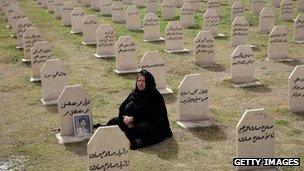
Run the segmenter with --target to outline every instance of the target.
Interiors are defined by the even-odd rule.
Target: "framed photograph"
[[[76,137],[87,136],[92,135],[92,128],[91,119],[89,114],[81,114],[79,115],[74,115],[73,118],[74,130],[74,134]]]

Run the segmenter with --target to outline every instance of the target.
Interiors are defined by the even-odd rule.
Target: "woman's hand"
[[[129,116],[123,116],[124,119],[123,120],[124,124],[128,126],[128,128],[133,128],[134,127],[133,122],[134,122],[133,117]]]

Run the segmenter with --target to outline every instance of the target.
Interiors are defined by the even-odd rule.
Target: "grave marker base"
[[[91,137],[91,135],[82,137],[68,136],[61,136],[61,133],[59,133],[55,135],[57,139],[59,144],[71,143],[75,142],[79,142],[83,141],[87,139],[90,139]]]
[[[219,67],[222,65],[215,63],[211,63],[209,64],[195,64],[199,66],[200,66],[204,68],[204,67],[208,68],[209,67]]]
[[[167,53],[187,53],[191,51],[185,48],[184,49],[176,50],[165,50],[167,49],[163,50]]]
[[[32,61],[29,59],[21,59],[22,62],[27,63]]]
[[[288,62],[296,60],[296,59],[291,58],[287,57],[285,58],[274,59],[266,58],[266,60],[274,62],[276,61],[279,62]]]
[[[40,79],[42,78],[38,77],[31,76],[30,81],[31,82],[38,82],[42,80]]]
[[[116,54],[104,55],[100,55],[96,53],[93,55],[98,58],[115,58],[116,56]]]
[[[226,37],[226,35],[219,33],[215,35],[213,35],[215,39],[216,38],[222,38]]]
[[[17,36],[13,34],[9,35],[14,38],[17,37]]]
[[[83,32],[79,30],[80,31],[76,30],[71,30],[70,33],[73,34],[82,34]]]
[[[61,23],[61,26],[71,26],[71,24],[69,23]]]
[[[234,87],[239,88],[253,87],[257,86],[261,86],[262,84],[258,81],[253,81],[255,82],[245,83],[236,83],[235,82]]]
[[[58,99],[50,100],[41,99],[41,102],[44,103],[42,104],[46,106],[53,105],[57,105],[58,101],[56,100]]]
[[[86,42],[82,41],[82,44],[85,45],[96,45],[96,42]]]
[[[158,91],[162,94],[171,94],[174,92],[170,89],[168,88],[164,88],[162,89],[158,89]]]
[[[142,41],[147,42],[157,42],[166,40],[162,37],[157,38],[159,39],[148,39],[150,40],[145,39]]]
[[[215,119],[210,118],[205,120],[191,121],[177,121],[177,124],[184,128],[189,129],[197,128],[212,127],[217,127],[220,125],[213,120]]]
[[[293,40],[294,43],[299,44],[303,44],[304,42],[304,40]]]
[[[61,19],[61,17],[57,16],[53,16],[54,19]]]
[[[23,50],[23,48],[20,44],[20,46],[16,46],[16,49]]]
[[[120,74],[126,74],[133,73],[137,73],[141,70],[140,69],[136,69],[134,70],[126,70],[122,71],[114,70],[115,73]]]

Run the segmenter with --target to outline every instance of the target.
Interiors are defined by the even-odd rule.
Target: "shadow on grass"
[[[169,94],[163,95],[164,99],[166,103],[172,103],[176,102],[177,98],[176,94],[172,93],[173,94]]]
[[[227,133],[224,132],[221,127],[215,126],[213,127],[209,127],[193,129],[189,129],[192,134],[197,137],[203,140],[212,142],[215,141],[222,141],[227,139]]]
[[[223,65],[217,64],[214,66],[201,66],[201,68],[206,69],[213,72],[222,72],[226,70],[225,66],[224,68]]]
[[[271,90],[268,86],[264,85],[258,85],[260,86],[247,87],[243,88],[244,90],[257,93],[262,93],[271,92]]]
[[[86,148],[88,140],[83,141],[79,142],[71,143],[64,144],[65,148],[70,151],[76,154],[76,155],[83,156],[87,155],[87,150]]]
[[[45,107],[47,111],[53,114],[58,114],[58,109],[57,104],[53,104],[55,105],[51,105],[45,106]]]
[[[174,136],[173,136],[169,138],[168,138],[162,142],[155,145],[150,146],[142,149],[140,149],[140,151],[146,153],[155,154],[160,158],[166,160],[171,160],[176,159],[178,155],[177,156],[179,148],[176,140]]]
[[[281,61],[280,63],[292,66],[302,65],[304,63],[299,59],[295,59],[297,60],[287,61]]]

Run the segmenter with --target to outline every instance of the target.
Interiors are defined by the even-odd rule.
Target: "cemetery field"
[[[276,157],[298,157],[302,159],[301,167],[282,167],[283,170],[304,170],[304,114],[296,114],[288,112],[288,78],[296,65],[303,65],[304,59],[304,45],[292,43],[293,35],[293,22],[284,22],[279,19],[279,9],[275,8],[276,25],[286,26],[288,30],[288,47],[289,57],[299,59],[292,62],[273,62],[267,60],[268,34],[260,34],[258,26],[259,17],[251,13],[251,4],[246,0],[241,0],[245,6],[245,14],[250,26],[249,43],[255,45],[254,51],[255,63],[255,78],[263,85],[249,88],[235,88],[230,78],[231,55],[233,51],[230,47],[230,14],[229,5],[223,5],[220,9],[221,20],[219,31],[228,37],[215,39],[215,59],[218,67],[202,67],[194,64],[193,59],[194,38],[203,28],[203,15],[206,10],[206,3],[202,3],[201,12],[197,12],[195,16],[195,26],[184,30],[185,48],[192,50],[190,53],[174,54],[168,54],[164,52],[165,42],[149,43],[143,43],[143,31],[127,31],[124,24],[113,23],[110,17],[104,17],[98,12],[75,2],[75,6],[80,6],[84,9],[86,14],[93,14],[97,16],[100,23],[110,23],[113,27],[116,34],[116,41],[120,36],[129,35],[135,40],[137,48],[136,56],[139,62],[147,50],[158,50],[166,63],[166,85],[173,90],[173,94],[164,95],[173,136],[161,143],[139,150],[131,151],[131,170],[233,170],[232,161],[236,153],[236,125],[246,110],[265,108],[266,114],[274,119],[275,130],[275,151]],[[22,63],[23,52],[16,49],[16,39],[10,36],[11,29],[6,28],[7,23],[4,19],[4,15],[0,15],[0,126],[0,169],[7,168],[31,170],[87,170],[86,142],[59,145],[55,136],[59,127],[59,119],[57,106],[45,106],[41,103],[42,93],[41,84],[30,82],[31,70],[30,65]],[[54,19],[53,15],[40,7],[32,0],[21,0],[17,3],[23,9],[30,20],[53,49],[54,57],[62,60],[67,67],[69,75],[69,85],[81,84],[91,98],[93,123],[100,122],[104,124],[110,119],[118,114],[118,108],[135,86],[136,74],[118,75],[114,72],[115,66],[115,59],[99,59],[93,56],[97,47],[82,45],[82,34],[70,34],[71,27],[61,26],[60,19]],[[209,88],[210,102],[210,116],[221,126],[217,128],[208,128],[197,130],[189,130],[181,127],[175,122],[179,119],[178,98],[178,87],[186,74],[201,73],[206,80]],[[161,20],[161,36],[165,37],[165,28],[169,21]],[[140,9],[141,19],[146,15],[145,8]],[[294,17],[301,13],[295,10]],[[271,2],[267,1],[266,6],[271,6]],[[175,18],[179,19],[178,11]]]

